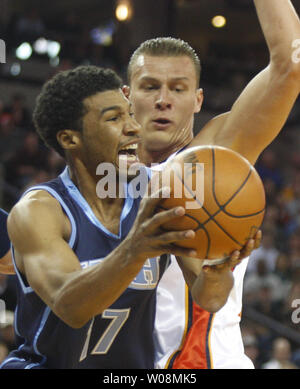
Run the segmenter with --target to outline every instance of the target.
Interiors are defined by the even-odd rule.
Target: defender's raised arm
[[[273,140],[283,127],[298,96],[300,89],[300,61],[298,61],[297,51],[300,38],[300,20],[290,0],[254,0],[258,16],[269,51],[270,59],[269,65],[252,80],[246,87],[234,104],[231,111],[211,120],[193,141],[190,146],[206,143],[221,145],[233,149],[241,154],[254,164],[260,154]]]

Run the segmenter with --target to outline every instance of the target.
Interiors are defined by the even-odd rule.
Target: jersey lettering
[[[156,258],[151,258],[146,260],[142,269],[131,283],[128,288],[137,289],[153,289],[156,287],[159,280],[159,257],[154,257]],[[101,262],[105,258],[100,258],[81,262],[81,266],[83,269],[97,264]]]
[[[136,289],[154,289],[156,286],[158,282],[159,278],[159,257],[154,257],[156,258],[151,258],[146,260],[143,267],[139,273],[136,277],[131,283],[129,287],[129,288]]]
[[[94,348],[91,353],[92,355],[99,354],[106,354],[109,350],[114,340],[125,323],[129,316],[130,312],[130,308],[126,309],[109,309],[105,310],[102,314],[102,318],[107,319],[111,319],[111,323],[109,324],[107,328],[102,335]],[[86,340],[79,360],[80,361],[85,359],[87,355],[93,324],[94,326],[94,317],[88,329]]]

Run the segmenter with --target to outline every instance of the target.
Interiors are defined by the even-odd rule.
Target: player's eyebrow
[[[121,110],[121,107],[118,105],[113,105],[115,106],[110,106],[102,109],[100,112],[100,116],[101,116],[108,111],[113,110]]]
[[[119,105],[114,105],[112,106],[106,107],[101,110],[100,113],[100,117],[104,115],[106,112],[111,111],[122,111],[123,107]],[[132,108],[132,104],[130,104],[132,103],[128,104],[129,112]]]
[[[143,81],[154,82],[159,82],[159,80],[160,79],[149,76],[145,76],[141,77],[142,82]],[[176,82],[181,81],[188,80],[188,77],[184,76],[180,76],[176,77],[172,77],[171,80],[171,81],[175,81]]]

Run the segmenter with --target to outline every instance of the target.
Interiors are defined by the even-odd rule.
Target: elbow
[[[66,304],[62,304],[56,303],[53,307],[53,311],[65,324],[74,329],[78,329],[83,327],[89,320],[89,319],[84,317],[77,312],[76,313],[76,309],[72,309],[67,306]]]
[[[291,60],[291,64],[289,67],[286,72],[286,78],[293,84],[298,86],[298,91],[300,91],[300,51],[298,61],[297,63],[292,61]]]
[[[285,82],[290,82],[298,86],[300,91],[300,49],[298,49],[298,57],[296,54],[292,54],[290,58],[284,60],[282,59],[273,60],[270,65],[271,69],[272,80],[282,80]]]
[[[86,320],[79,317],[75,317],[74,315],[71,317],[64,316],[64,319],[61,320],[65,321],[63,322],[73,329],[79,329],[83,327],[88,323],[89,319],[86,319]]]
[[[84,309],[77,300],[76,302],[72,301],[68,301],[67,296],[61,294],[57,295],[50,306],[52,307],[52,311],[66,324],[70,327],[74,329],[78,329],[83,327],[91,318],[84,310]]]

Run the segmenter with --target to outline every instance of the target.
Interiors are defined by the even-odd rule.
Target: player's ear
[[[129,99],[130,91],[130,87],[128,85],[124,85],[122,88],[122,90],[126,98]]]
[[[68,130],[70,129],[65,129],[57,132],[56,136],[57,140],[61,147],[65,150],[72,150],[77,149],[81,141],[80,135],[80,131]]]
[[[202,105],[204,97],[203,93],[203,89],[202,88],[198,88],[196,91],[195,102],[195,109],[194,113],[196,113],[200,112]]]

